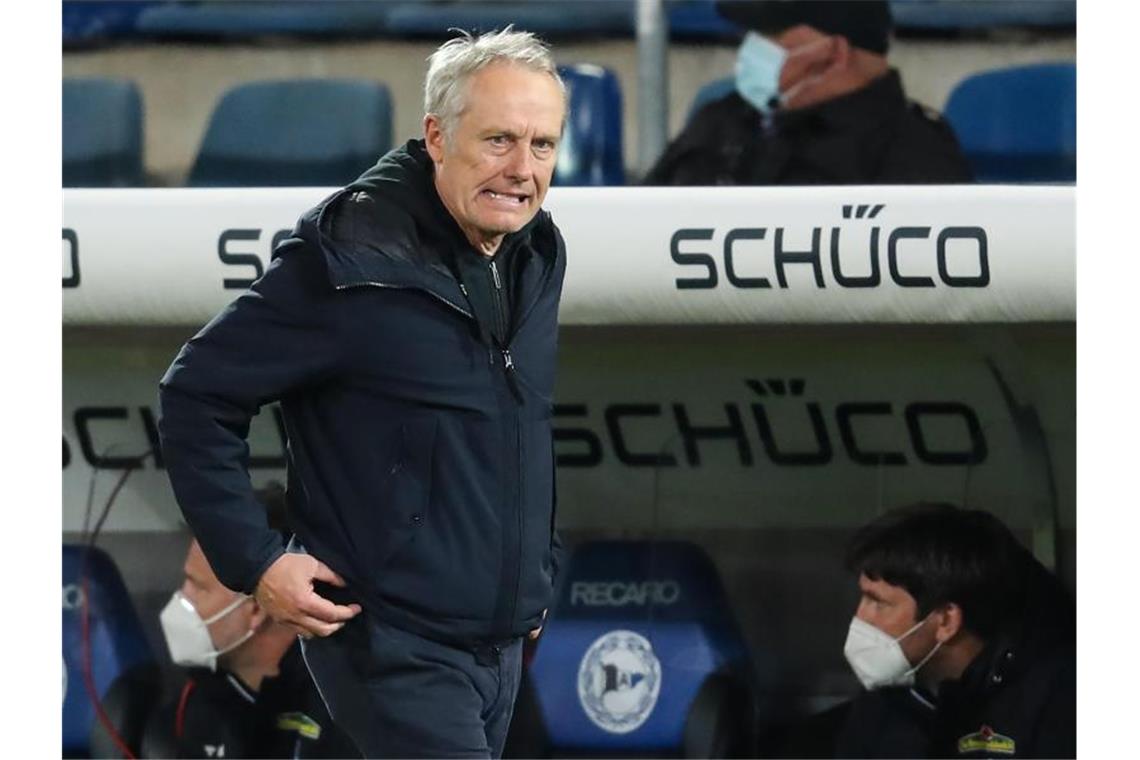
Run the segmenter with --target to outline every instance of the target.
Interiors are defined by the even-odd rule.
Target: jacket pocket
[[[436,440],[437,420],[433,417],[409,420],[399,426],[399,443],[371,512],[374,541],[368,564],[373,573],[382,572],[402,546],[414,538],[416,532],[424,525],[431,500],[432,468]]]

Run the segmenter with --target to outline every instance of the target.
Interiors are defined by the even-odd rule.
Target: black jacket
[[[288,440],[288,502],[291,526],[308,551],[347,579],[350,596],[388,623],[438,640],[460,643],[518,636],[538,626],[550,599],[557,557],[551,417],[557,346],[557,314],[565,267],[564,242],[548,214],[542,210],[527,226],[503,239],[517,272],[508,345],[488,344],[455,273],[458,257],[477,256],[433,189],[431,162],[419,140],[387,154],[362,177],[303,215],[290,238],[278,247],[264,276],[186,344],[160,383],[160,433],[167,468],[178,502],[220,581],[247,593],[284,549],[252,493],[246,467],[248,422],[261,406],[280,399]]]
[[[1033,576],[1023,594],[1024,613],[1015,613],[1002,632],[994,636],[957,681],[943,683],[936,698],[916,690],[901,688],[881,689],[865,693],[854,701],[838,740],[836,757],[994,757],[1069,758],[1076,756],[1076,689],[1075,612],[1071,599],[1052,575],[1031,559]]]
[[[298,645],[293,645],[282,659],[279,674],[264,680],[256,693],[234,675],[224,671],[212,672],[205,669],[192,669],[174,698],[157,709],[148,719],[140,755],[146,758],[352,758],[361,756],[354,743],[334,725],[306,668]]]
[[[971,171],[949,126],[936,114],[905,98],[897,71],[892,70],[860,90],[808,108],[775,112],[769,121],[735,92],[703,107],[671,143],[643,181],[648,185],[811,185],[965,183],[972,181]]]

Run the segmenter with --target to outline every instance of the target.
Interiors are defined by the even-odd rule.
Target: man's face
[[[888,583],[884,580],[873,580],[862,573],[859,578],[860,599],[856,612],[856,617],[896,639],[905,634],[919,622],[917,602],[904,588]],[[922,660],[935,645],[935,625],[931,622],[918,628],[899,643],[909,662],[913,665]]]
[[[431,114],[425,118],[425,141],[435,167],[435,184],[444,203],[472,243],[487,253],[494,251],[505,234],[519,230],[538,213],[552,179],[564,115],[564,98],[553,77],[509,63],[499,63],[480,70],[467,81],[466,107],[457,120],[450,138],[445,138],[439,120]]]
[[[184,581],[180,591],[191,603],[204,621],[234,602],[239,595],[222,584],[210,567],[196,539],[191,544],[184,566]],[[250,628],[251,603],[240,606],[207,627],[215,648],[222,649],[243,637]]]

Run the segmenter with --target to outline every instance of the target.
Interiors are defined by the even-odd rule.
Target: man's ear
[[[428,114],[424,116],[423,125],[425,144],[427,151],[433,162],[438,165],[442,163],[444,150],[444,135],[441,123],[439,117],[434,114]]]
[[[251,598],[250,630],[256,631],[260,629],[270,618],[268,614],[255,598]]]
[[[938,623],[935,632],[935,637],[938,642],[945,643],[949,641],[964,629],[964,617],[961,607],[955,603],[949,602],[933,612]]]

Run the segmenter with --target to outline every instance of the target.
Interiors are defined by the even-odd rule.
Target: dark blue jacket
[[[456,256],[477,256],[433,189],[431,162],[419,140],[385,155],[373,169],[305,214],[275,252],[265,275],[185,345],[160,383],[162,451],[178,503],[218,576],[230,588],[252,593],[262,573],[285,550],[253,495],[247,469],[249,420],[265,404],[280,400],[288,439],[288,501],[291,526],[308,551],[347,580],[350,596],[384,621],[422,635],[458,643],[520,636],[538,625],[551,597],[557,550],[551,415],[557,350],[557,314],[566,263],[562,237],[545,210],[503,241],[518,266],[511,331],[506,349],[485,343],[453,268]]]

